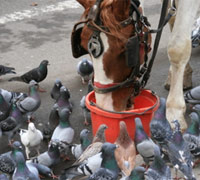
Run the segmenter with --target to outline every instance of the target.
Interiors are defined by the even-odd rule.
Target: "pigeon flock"
[[[166,117],[166,99],[160,96],[160,104],[149,125],[151,134],[150,138],[144,130],[141,118],[137,116],[135,119],[134,140],[129,135],[126,124],[122,119],[119,123],[119,133],[117,138],[114,143],[106,142],[106,131],[109,127],[105,124],[101,124],[93,137],[87,127],[76,133],[70,118],[74,108],[69,89],[62,83],[60,79],[56,79],[49,92],[49,96],[54,102],[47,118],[47,120],[42,128],[35,121],[35,113],[41,106],[42,99],[40,95],[41,89],[38,83],[46,79],[48,72],[47,65],[49,65],[48,60],[43,60],[37,67],[20,76],[16,76],[9,79],[9,81],[20,81],[28,84],[28,93],[18,92],[11,92],[5,89],[0,89],[0,138],[6,138],[10,150],[0,154],[0,180],[8,179],[17,180],[31,180],[48,179],[71,180],[75,179],[98,180],[171,180],[176,179],[197,180],[192,169],[200,163],[200,86],[196,87],[185,93],[184,97],[186,102],[189,106],[191,111],[189,115],[190,122],[185,132],[181,132],[179,121],[175,119],[173,122],[176,128],[172,129]],[[85,58],[77,64],[77,72],[81,77],[83,83],[88,83],[88,93],[92,91],[91,78],[93,71],[92,63]],[[88,126],[91,122],[88,121],[90,113],[85,104],[86,93],[80,100],[80,107],[83,112],[84,125]],[[0,75],[4,75],[7,73],[16,73],[14,68],[0,65]],[[59,174],[54,174],[54,168],[63,162],[69,164],[62,169]],[[41,144],[46,140],[48,144],[45,151],[41,151]],[[138,164],[137,159],[138,156],[142,158],[144,164]],[[75,139],[75,134],[79,134],[79,140]],[[176,172],[174,177],[172,169]],[[17,135],[19,140],[14,139]]]

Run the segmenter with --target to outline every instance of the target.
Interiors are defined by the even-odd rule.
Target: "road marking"
[[[7,14],[3,16],[0,16],[0,24],[5,24],[9,22],[12,22],[25,19],[27,18],[31,18],[35,16],[42,15],[40,14],[51,12],[62,11],[69,8],[77,8],[81,7],[79,3],[76,2],[76,0],[65,0],[67,1],[56,3],[58,4],[50,5],[49,5],[45,7],[40,8],[36,7],[33,8],[35,9],[32,9],[15,12],[11,14]]]

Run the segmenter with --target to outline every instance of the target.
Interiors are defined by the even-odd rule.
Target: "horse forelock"
[[[129,4],[126,3],[129,1],[124,0],[123,3],[124,4],[121,8],[117,7],[122,4],[117,3],[117,0],[104,0],[101,4],[101,12],[100,16],[101,20],[102,21],[104,26],[108,28],[110,32],[117,40],[125,42],[127,41],[127,36],[130,36],[130,31],[125,31],[124,28],[122,28],[120,24],[122,20],[124,20],[128,18],[129,14]],[[123,14],[120,12],[123,11]],[[132,33],[132,30],[131,31]]]
[[[131,28],[122,28],[120,24],[123,20],[127,19],[129,15],[130,3],[126,3],[130,1],[128,0],[123,0],[123,3],[125,5],[120,8],[117,6],[122,5],[121,0],[120,4],[119,4],[117,0],[103,0],[100,7],[100,18],[103,23],[103,26],[107,27],[109,30],[109,31],[117,41],[121,41],[126,42],[128,37],[132,34],[133,29]],[[88,6],[86,7],[84,12],[81,18],[83,19],[87,19],[88,14],[93,5],[95,4],[96,0],[88,0]],[[122,12],[123,10],[123,14]]]

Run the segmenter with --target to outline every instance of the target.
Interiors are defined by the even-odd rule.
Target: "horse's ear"
[[[90,6],[91,2],[91,0],[75,0],[79,3],[86,9]]]
[[[131,0],[114,0],[113,3],[113,11],[116,16],[116,18],[120,21],[124,20],[124,17],[127,17],[129,15],[129,11],[130,3]]]

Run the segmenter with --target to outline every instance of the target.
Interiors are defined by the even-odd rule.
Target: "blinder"
[[[126,52],[125,50],[126,58],[126,62],[127,66],[131,68],[140,66],[140,42],[138,36],[139,35],[135,35],[131,37],[130,37],[127,42],[126,45]]]
[[[78,58],[86,54],[88,54],[88,52],[86,49],[85,50],[81,44],[81,35],[83,27],[79,27],[77,28],[78,25],[82,23],[85,23],[83,22],[79,22],[74,26],[71,36],[71,43],[72,53],[75,58]]]

